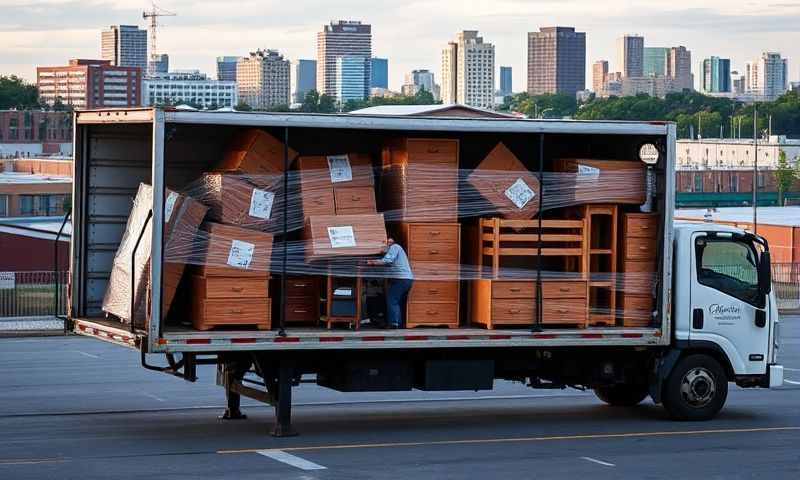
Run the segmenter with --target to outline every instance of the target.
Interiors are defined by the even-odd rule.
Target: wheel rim
[[[684,375],[681,384],[681,393],[682,397],[687,404],[694,408],[702,408],[708,405],[714,399],[716,392],[715,380],[713,375],[709,370],[699,367],[690,370]]]

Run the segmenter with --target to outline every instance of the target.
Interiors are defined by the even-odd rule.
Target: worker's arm
[[[387,249],[387,250],[383,257],[379,259],[369,260],[368,264],[373,266],[388,265],[394,263],[398,255],[397,249],[394,244]]]

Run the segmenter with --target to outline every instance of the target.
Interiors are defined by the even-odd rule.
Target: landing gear
[[[720,410],[726,401],[728,390],[728,380],[722,367],[715,359],[707,355],[699,354],[693,354],[681,359],[674,368],[664,383],[663,404],[668,413],[673,419],[695,421],[708,420],[714,417]]]
[[[225,388],[226,400],[227,404],[224,412],[219,418],[222,420],[242,420],[248,417],[241,412],[241,395],[236,387],[241,384],[245,374],[249,369],[250,365],[240,362],[230,362],[225,364],[219,364],[217,374],[217,383],[221,385]]]
[[[278,371],[278,376],[277,381],[273,385],[275,396],[274,404],[276,424],[272,432],[272,436],[277,437],[285,437],[296,436],[297,432],[292,429],[291,424],[291,410],[292,386],[294,371],[294,366],[289,362],[281,362]]]

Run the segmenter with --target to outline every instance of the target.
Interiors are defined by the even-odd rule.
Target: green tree
[[[795,165],[790,165],[786,157],[785,151],[781,150],[779,156],[775,173],[778,190],[778,206],[784,206],[785,202],[785,193],[789,191],[795,180],[800,179],[800,162],[795,157]]]
[[[39,108],[40,104],[37,89],[35,85],[28,84],[22,79],[14,75],[8,76],[2,75],[0,78],[0,109],[8,109],[12,108],[19,109],[26,109]]]
[[[413,101],[415,105],[429,105],[437,103],[434,98],[432,92],[428,91],[423,87],[413,96]]]
[[[300,111],[308,113],[313,113],[319,111],[319,103],[320,97],[319,93],[315,90],[309,90],[305,95],[301,104]]]
[[[531,96],[524,92],[512,96],[508,102],[510,110],[521,112],[530,117],[535,118],[556,118],[571,117],[575,115],[577,111],[577,101],[574,95],[560,94],[547,94]]]
[[[243,101],[239,101],[237,105],[233,108],[237,111],[243,111],[247,112],[248,111],[252,111],[252,107],[248,104]]]
[[[321,113],[333,113],[337,111],[336,102],[334,98],[325,94],[319,95],[318,109],[317,111]]]

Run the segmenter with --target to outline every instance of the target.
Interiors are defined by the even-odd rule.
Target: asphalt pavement
[[[785,318],[780,361],[788,368],[785,387],[774,390],[732,388],[726,408],[710,422],[671,422],[661,408],[648,401],[630,410],[607,407],[588,392],[532,390],[520,384],[497,382],[495,391],[432,393],[421,392],[344,394],[304,384],[294,390],[294,425],[300,436],[276,439],[268,435],[273,423],[273,409],[244,399],[245,421],[222,421],[217,418],[224,406],[224,391],[214,384],[214,370],[208,366],[200,369],[198,382],[192,383],[141,368],[137,352],[87,338],[67,337],[0,339],[0,479],[223,478],[248,479],[320,479],[565,478],[692,478],[715,479],[747,478],[800,479],[800,317]]]

